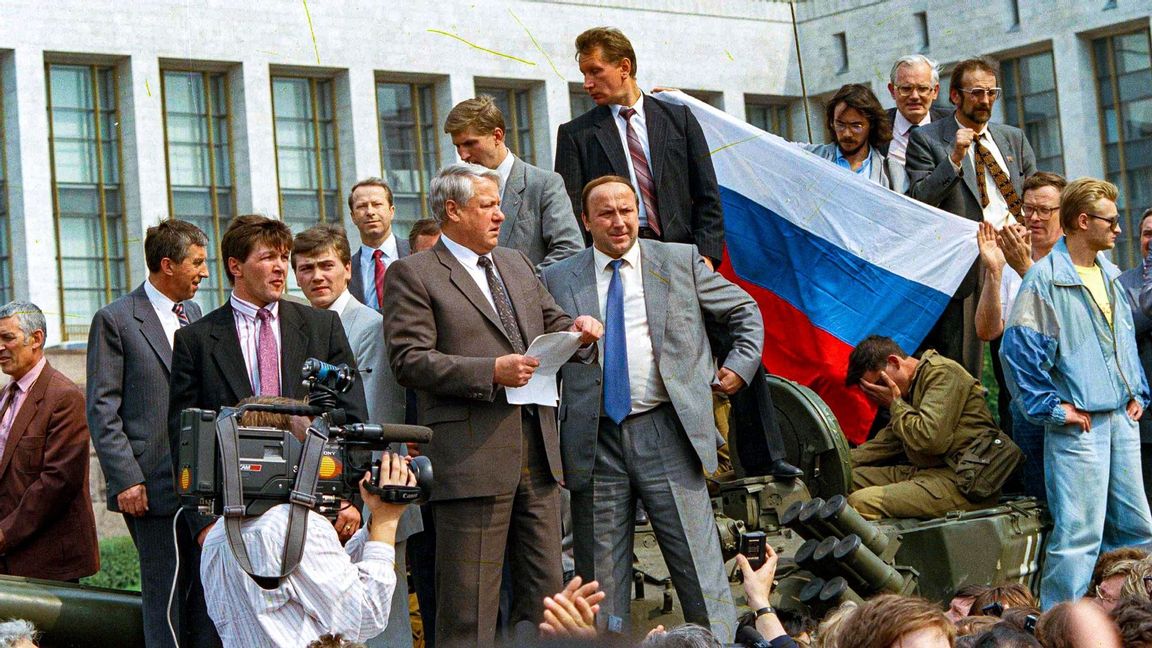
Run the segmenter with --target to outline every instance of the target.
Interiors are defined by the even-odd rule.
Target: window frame
[[[272,72],[269,76],[269,90],[271,94],[272,124],[277,186],[277,204],[280,220],[291,225],[284,211],[284,189],[282,185],[280,167],[280,154],[277,127],[276,100],[275,84],[278,79],[308,80],[312,135],[314,140],[313,151],[315,158],[313,177],[316,182],[316,197],[319,208],[319,217],[314,224],[330,222],[343,224],[343,215],[340,209],[341,201],[341,175],[339,131],[339,118],[337,110],[335,78],[327,75],[312,75],[295,72]],[[336,212],[329,221],[326,211],[324,180],[324,167],[322,139],[322,127],[319,112],[320,103],[317,89],[320,82],[329,83],[329,98],[332,129],[332,146],[334,178],[334,188]],[[300,192],[304,189],[292,189]]]

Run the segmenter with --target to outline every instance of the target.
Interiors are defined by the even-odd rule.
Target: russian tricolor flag
[[[708,141],[721,190],[726,230],[726,254],[722,272],[758,301],[764,317],[766,333],[763,357],[767,370],[810,387],[832,408],[847,438],[855,444],[865,440],[875,409],[859,389],[844,387],[848,355],[858,342],[872,333],[890,336],[909,353],[919,346],[977,256],[976,223],[926,205],[886,189],[682,93],[671,91],[661,93],[659,98],[689,106],[701,124]]]

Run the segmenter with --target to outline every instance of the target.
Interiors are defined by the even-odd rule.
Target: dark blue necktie
[[[619,425],[631,412],[631,400],[625,331],[623,288],[619,271],[622,260],[618,259],[610,262],[612,273],[607,295],[606,309],[606,327],[604,339],[604,410],[609,418]]]

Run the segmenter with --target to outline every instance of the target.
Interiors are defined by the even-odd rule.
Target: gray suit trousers
[[[626,419],[621,426],[601,416],[594,470],[590,486],[571,494],[576,572],[586,580],[598,580],[607,597],[601,604],[601,614],[617,615],[627,625],[629,621],[635,511],[636,497],[644,503],[687,622],[709,627],[721,642],[731,642],[735,634],[736,612],[726,576],[702,466],[671,405]]]

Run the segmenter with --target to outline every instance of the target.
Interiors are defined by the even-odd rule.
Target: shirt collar
[[[638,267],[640,259],[640,243],[638,238],[629,250],[623,254],[620,258],[624,260],[626,265],[634,268]],[[593,251],[596,267],[600,271],[608,269],[608,264],[614,259],[593,246]]]
[[[894,124],[895,131],[902,136],[906,136],[914,125],[897,109]],[[924,126],[931,123],[931,112],[929,110],[922,119],[916,126]]]
[[[352,299],[351,291],[346,289],[339,297],[330,304],[327,310],[333,311],[339,314],[343,314]]]
[[[396,239],[393,232],[389,235],[378,248],[371,247],[362,243],[361,249],[362,255],[365,261],[371,260],[376,249],[380,249],[389,260],[395,260],[399,258]]]
[[[26,394],[39,377],[46,365],[46,357],[42,357],[26,374],[16,381],[20,391]]]
[[[641,93],[635,104],[630,107],[636,111],[637,115],[643,119],[645,118],[644,101],[644,94]],[[626,107],[618,104],[612,104],[610,107],[613,112],[614,117],[619,117],[621,110]]]
[[[457,260],[463,265],[467,267],[472,266],[477,266],[480,255],[468,248],[454,241],[443,232],[441,234],[441,240]]]
[[[835,156],[834,160],[837,164],[844,163],[840,166],[843,166],[849,170],[858,173],[862,173],[866,167],[870,167],[872,152],[870,147],[869,154],[861,164],[860,169],[852,169],[850,163],[843,155],[840,148],[837,144],[835,147]]]
[[[250,319],[256,319],[260,307],[252,303],[239,298],[233,290],[230,297],[230,303],[234,310],[238,311],[244,316]],[[271,313],[271,318],[274,322],[278,315],[278,301],[271,303],[264,307]]]
[[[153,285],[149,277],[144,283],[144,288],[149,300],[156,309],[163,311],[171,311],[176,303],[171,299],[165,295],[157,288]]]
[[[503,192],[507,186],[511,171],[516,158],[514,154],[509,150],[504,159],[495,170],[499,174],[501,183],[500,187],[501,195]]]

